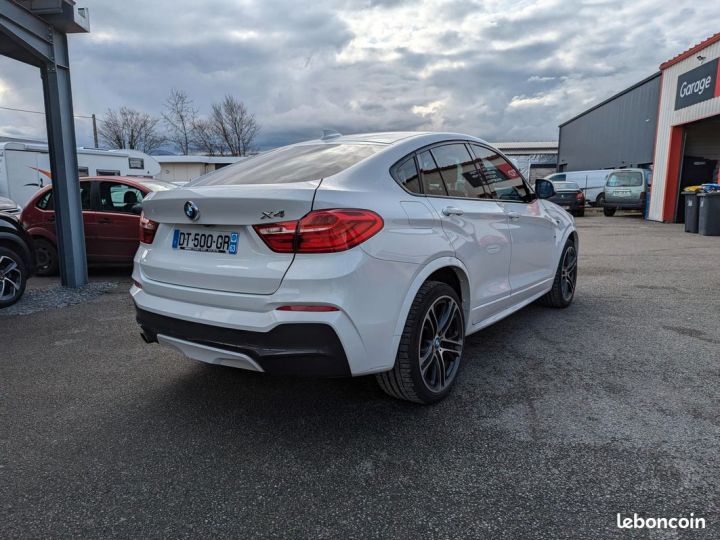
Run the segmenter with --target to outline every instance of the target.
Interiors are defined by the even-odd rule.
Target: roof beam
[[[16,57],[11,54],[9,56],[18,60],[36,65],[54,62],[53,40],[54,34],[52,26],[12,0],[0,0],[0,33],[8,37],[14,44],[32,55],[37,60],[33,62],[27,62],[26,54]],[[12,49],[7,52],[13,53]]]

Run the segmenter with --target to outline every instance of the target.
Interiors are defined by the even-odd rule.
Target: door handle
[[[459,208],[451,206],[450,206],[443,208],[442,212],[445,216],[458,215],[463,215],[463,210]]]
[[[519,213],[515,212],[508,212],[508,218],[512,221],[518,221],[520,218],[521,217]]]
[[[48,218],[48,223],[55,223],[56,219],[54,215]]]
[[[112,222],[112,220],[108,218],[102,218],[98,220],[99,225],[100,224],[111,224]]]

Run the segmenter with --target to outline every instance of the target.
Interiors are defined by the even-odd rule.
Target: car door
[[[54,204],[54,190],[50,189],[39,198],[35,204],[38,217],[38,221],[37,225],[48,232],[51,239],[57,244],[56,227],[56,218]],[[81,182],[80,186],[81,204],[86,242],[86,253],[89,259],[88,239],[92,234],[92,227],[94,218],[90,211],[91,209],[91,189],[90,182]]]
[[[467,147],[462,141],[435,146],[419,153],[418,158],[423,192],[440,217],[443,227],[458,257],[467,268],[471,291],[470,324],[478,324],[497,314],[507,307],[510,294],[509,272],[511,257],[511,246],[507,216],[503,209],[486,190]]]
[[[98,206],[96,231],[97,235],[98,259],[104,262],[131,262],[139,244],[139,216],[131,211],[133,206],[142,201],[145,192],[134,186],[121,181],[97,181],[98,196],[97,201]]]
[[[545,288],[549,280],[553,279],[557,263],[556,237],[559,224],[544,208],[513,165],[495,150],[478,144],[470,144],[478,165],[482,171],[494,196],[507,216],[512,248],[509,279],[512,292],[512,303],[515,304],[534,295]]]

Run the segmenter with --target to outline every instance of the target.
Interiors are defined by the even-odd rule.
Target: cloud
[[[243,99],[263,126],[258,145],[268,147],[317,136],[324,127],[347,131],[427,129],[467,132],[491,140],[556,140],[558,123],[655,72],[660,63],[714,32],[713,21],[692,0],[605,0],[569,1],[553,0],[317,0],[300,3],[287,0],[218,0],[212,3],[172,0],[110,2],[86,0],[77,3],[90,8],[92,33],[70,36],[75,111],[84,116],[126,104],[158,115],[171,88],[186,89],[201,112],[228,93]],[[42,110],[42,92],[37,70],[0,57],[0,105]],[[43,116],[0,111],[0,134],[45,137]],[[91,129],[87,120],[76,121],[80,144],[91,144]],[[676,25],[682,13],[682,32]]]

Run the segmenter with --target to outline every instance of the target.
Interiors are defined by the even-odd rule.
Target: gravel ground
[[[4,538],[94,537],[383,538],[720,538],[720,239],[683,234],[681,226],[647,223],[633,216],[578,218],[581,242],[580,279],[576,301],[567,311],[531,306],[470,338],[457,388],[447,400],[433,407],[420,407],[385,398],[371,378],[344,380],[284,379],[192,363],[172,351],[140,341],[127,291],[130,279],[118,276],[119,285],[65,307],[3,317],[0,356],[0,536]],[[666,517],[695,515],[706,519],[708,529],[684,532],[617,530],[616,513]]]

